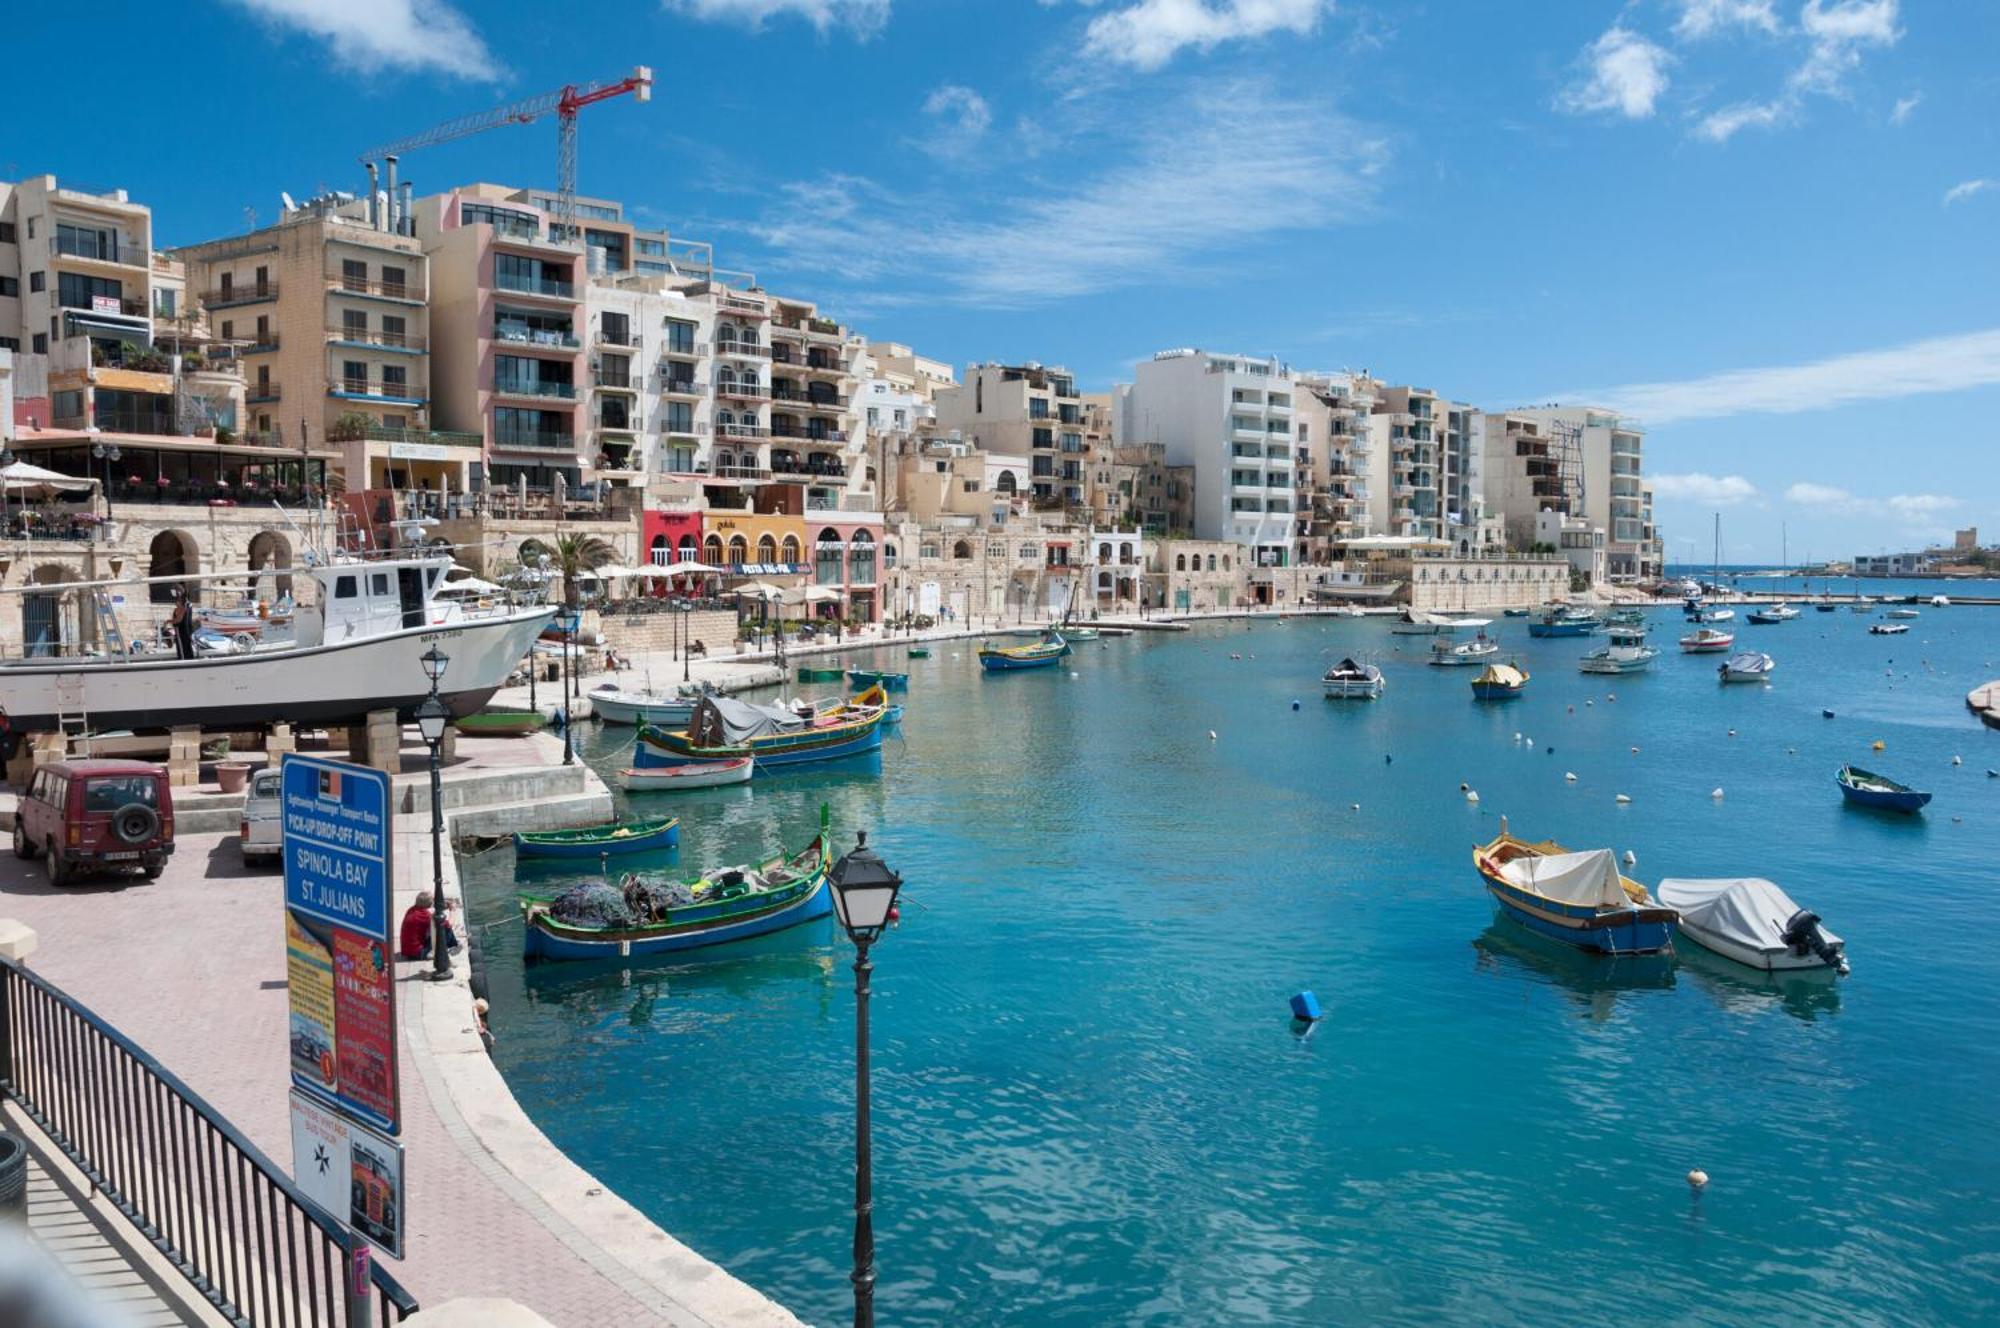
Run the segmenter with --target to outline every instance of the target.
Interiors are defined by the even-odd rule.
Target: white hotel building
[[[1161,444],[1167,464],[1195,466],[1194,533],[1197,539],[1230,541],[1249,550],[1252,566],[1283,567],[1294,562],[1295,456],[1295,407],[1304,389],[1287,366],[1278,360],[1208,353],[1197,349],[1164,351],[1137,366],[1133,387],[1118,398],[1118,436],[1126,445]]]

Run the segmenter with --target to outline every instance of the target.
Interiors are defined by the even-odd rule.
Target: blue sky
[[[1187,345],[1281,355],[1303,368],[1364,368],[1490,407],[1590,397],[1643,417],[1671,555],[1707,554],[1710,512],[1723,511],[1728,557],[1772,561],[1785,523],[1794,557],[1892,548],[1975,521],[2000,537],[2000,5],[1949,0],[1663,0],[1353,4],[1314,0],[663,0],[563,4],[426,0],[192,0],[145,22],[30,7],[9,31],[51,58],[17,61],[0,168],[126,187],[153,205],[163,242],[204,239],[276,216],[278,192],[358,187],[358,151],[456,115],[648,62],[659,80],[652,104],[616,101],[583,113],[582,190],[623,199],[643,219],[716,244],[719,259],[864,328],[950,360],[1035,358],[1067,364],[1100,389],[1158,348]],[[544,186],[553,179],[555,127],[548,123],[490,133],[405,160],[420,193],[476,177]],[[130,96],[78,97],[68,50],[129,77]]]

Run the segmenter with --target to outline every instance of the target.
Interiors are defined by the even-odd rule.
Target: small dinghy
[[[1658,902],[1677,911],[1679,934],[1726,958],[1760,971],[1830,970],[1843,977],[1849,972],[1842,939],[1821,927],[1819,916],[1801,907],[1773,882],[1762,878],[1706,879],[1668,878],[1658,883]]]
[[[1885,622],[1872,624],[1867,628],[1870,634],[1886,636],[1905,634],[1910,630],[1906,623],[1891,623]]]
[[[837,665],[831,666],[818,666],[802,665],[797,670],[797,679],[802,682],[832,682],[844,680],[845,669]]]
[[[629,768],[619,773],[621,787],[634,792],[671,792],[724,786],[748,782],[752,776],[755,759],[744,756],[715,761],[695,762],[665,767]]]
[[[1333,699],[1378,699],[1386,686],[1381,669],[1371,664],[1362,664],[1350,658],[1344,658],[1325,673],[1322,680],[1325,697]]]
[[[516,832],[513,837],[518,857],[592,859],[608,855],[620,855],[675,847],[679,838],[678,818],[662,817],[654,819],[551,832]]]
[[[1889,619],[1906,620],[1916,619],[1920,617],[1920,611],[1914,608],[1905,607],[1889,610],[1886,615]]]
[[[1679,643],[1684,653],[1721,653],[1733,647],[1734,638],[1732,633],[1704,625],[1692,633],[1680,638]]]
[[[1915,790],[1880,775],[1850,765],[1841,767],[1835,777],[1845,799],[1854,805],[1913,814],[1918,812],[1932,799],[1932,794]]]
[[[845,674],[850,685],[858,689],[879,686],[886,691],[907,691],[909,675],[905,673],[858,669],[848,669]]]
[[[1775,667],[1774,657],[1762,652],[1747,651],[1733,655],[1718,666],[1718,676],[1723,683],[1745,683],[1768,682]]]

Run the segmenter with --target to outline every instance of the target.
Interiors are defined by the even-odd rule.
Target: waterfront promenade
[[[402,1028],[401,1091],[409,1183],[408,1257],[387,1266],[426,1309],[466,1297],[516,1300],[557,1325],[795,1326],[793,1316],[688,1250],[558,1153],[520,1111],[478,1040],[465,957],[461,952],[449,984],[423,980],[429,964],[399,963],[399,1017]],[[290,1163],[286,1057],[287,1012],[281,890],[274,870],[245,870],[231,833],[185,833],[160,881],[91,880],[59,892],[48,885],[41,864],[0,857],[0,913],[28,924],[40,939],[30,967],[129,1035],[206,1098],[282,1168]],[[397,818],[396,914],[431,883],[427,804]],[[456,775],[560,762],[560,742],[544,735],[527,741],[467,740]],[[422,768],[421,750],[404,749],[410,779]],[[460,814],[510,816],[504,805]],[[456,864],[447,863],[448,892],[456,896]]]

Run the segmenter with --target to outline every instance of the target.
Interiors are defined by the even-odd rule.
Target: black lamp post
[[[98,442],[92,447],[92,455],[103,463],[105,510],[107,522],[112,516],[110,468],[112,463],[121,459],[122,454],[119,447]]]
[[[571,647],[577,628],[580,616],[577,609],[565,608],[560,619],[563,631],[561,691],[565,699],[563,716],[564,746],[563,764],[567,766],[575,763],[573,738],[574,704],[569,698],[568,685],[570,669]]]
[[[442,822],[440,745],[449,719],[449,713],[439,695],[438,687],[450,659],[434,644],[419,658],[430,683],[430,693],[417,708],[416,719],[421,733],[428,746],[431,799],[431,829],[433,860],[432,923],[433,979],[447,980],[451,973],[451,964],[445,940],[446,903],[442,869]]]
[[[690,619],[686,616],[694,610],[691,602],[683,602],[677,606],[677,611],[680,615],[680,630],[681,638],[680,653],[683,666],[683,684],[691,682],[691,661],[689,651],[690,641]]]
[[[855,1305],[854,1328],[874,1328],[873,1294],[876,1278],[872,1212],[872,1158],[870,1109],[869,1004],[870,947],[897,916],[895,902],[903,880],[866,846],[866,832],[857,834],[857,846],[835,864],[829,876],[837,918],[856,948],[856,1094],[855,1216],[852,1281]]]

